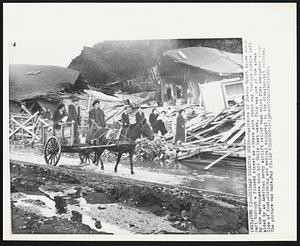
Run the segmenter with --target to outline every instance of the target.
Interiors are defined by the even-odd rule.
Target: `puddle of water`
[[[67,204],[68,212],[64,214],[58,214],[55,206],[55,202],[45,196],[37,195],[31,195],[16,193],[12,193],[12,200],[15,201],[15,206],[20,208],[37,214],[43,216],[48,217],[52,217],[54,216],[70,220],[72,216],[71,211],[75,211],[79,212],[82,216],[82,223],[99,232],[103,232],[115,234],[128,235],[133,234],[132,232],[128,231],[106,222],[103,222],[99,216],[92,216],[91,211],[92,210],[91,205],[87,203],[85,199],[81,197],[81,198],[76,199],[79,205],[79,207],[75,205],[71,204]],[[97,220],[101,221],[102,228],[100,229],[95,226],[96,219]],[[95,204],[94,206],[98,207],[101,204]]]
[[[35,213],[46,217],[50,217],[57,216],[57,214],[55,206],[55,202],[48,198],[44,196],[36,195],[25,195],[21,197],[17,197],[18,193],[12,193],[12,201],[16,201],[15,206],[18,207],[22,208],[28,211],[28,210]],[[36,201],[40,201],[44,203],[44,205],[36,205],[30,202],[29,201],[29,200]]]

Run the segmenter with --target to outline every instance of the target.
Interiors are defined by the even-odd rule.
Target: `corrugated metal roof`
[[[74,70],[62,67],[57,66],[39,65],[21,65],[9,65],[9,94],[10,100],[19,101],[25,100],[39,96],[44,96],[51,92],[57,92],[65,88],[67,84],[74,84],[79,76],[79,72]]]
[[[226,52],[214,48],[202,47],[187,47],[189,48],[184,48],[172,50],[165,52],[162,56],[168,57],[172,59],[176,62],[199,68],[222,75],[237,73],[243,73],[243,63],[242,54],[238,54]]]

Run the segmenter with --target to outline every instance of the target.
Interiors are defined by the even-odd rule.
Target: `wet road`
[[[177,186],[186,187],[214,192],[218,192],[234,194],[240,196],[246,196],[246,169],[234,169],[231,167],[228,168],[215,166],[208,170],[204,170],[202,165],[190,165],[174,162],[156,162],[152,161],[142,162],[135,162],[134,165],[135,174],[131,176],[129,168],[129,161],[124,157],[119,164],[117,175],[114,171],[114,162],[105,162],[105,170],[101,170],[100,168],[93,165],[84,166],[84,169],[104,173],[108,175],[116,175],[127,178],[135,179],[144,181]],[[28,147],[21,147],[11,146],[10,155],[10,159],[25,161],[42,164],[45,164],[41,149],[35,149]],[[59,163],[62,166],[80,166],[80,161],[77,154],[71,154],[63,153]]]

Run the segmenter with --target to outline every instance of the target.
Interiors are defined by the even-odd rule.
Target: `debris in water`
[[[95,226],[97,229],[101,229],[102,227],[101,221],[97,220],[96,219]]]
[[[76,211],[72,211],[72,215],[71,220],[77,222],[82,222],[82,214]]]
[[[64,198],[59,196],[55,196],[54,198],[55,206],[57,210],[57,212],[61,214],[61,213],[65,213],[67,212],[66,205]]]

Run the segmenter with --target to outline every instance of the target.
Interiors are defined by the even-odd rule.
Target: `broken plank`
[[[235,152],[242,149],[242,147],[240,148],[235,149],[231,151],[230,151],[213,162],[205,167],[203,168],[206,170],[207,170],[219,162]]]
[[[187,145],[197,143],[204,142],[215,138],[220,136],[224,134],[225,133],[218,133],[218,134],[205,138],[203,138],[199,140],[197,140],[190,142],[183,143],[182,145]]]
[[[215,125],[214,126],[207,129],[195,135],[199,136],[203,134],[216,129],[221,125],[226,122],[226,120],[222,120],[219,124]]]
[[[225,141],[236,131],[244,124],[244,120],[239,120],[241,121],[236,122],[236,124],[229,130],[225,132],[225,135],[218,141],[223,142]]]
[[[204,139],[196,135],[189,132],[187,132],[188,135],[195,138],[200,139],[198,140]]]
[[[230,145],[234,143],[245,131],[245,127],[243,127],[240,131],[233,136],[228,142],[227,140],[228,145]]]

